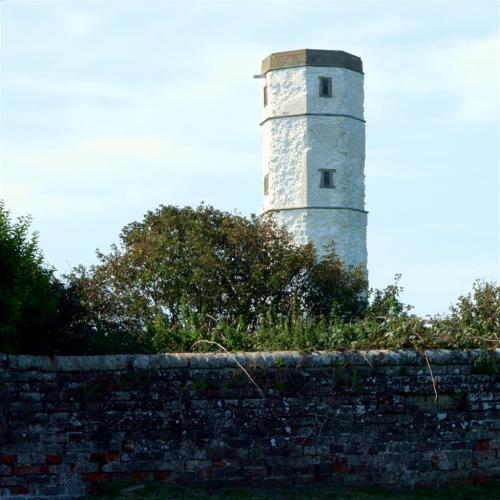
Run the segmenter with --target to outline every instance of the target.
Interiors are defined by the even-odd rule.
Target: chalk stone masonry
[[[104,482],[126,480],[218,484],[266,484],[330,480],[343,485],[386,485],[398,487],[439,484],[446,481],[500,478],[500,351],[427,351],[438,394],[437,402],[425,355],[412,351],[391,352],[385,351],[298,354],[293,353],[186,354],[42,357],[0,355],[0,496],[4,498],[33,499],[76,498],[86,493],[98,492]],[[263,392],[264,398],[234,361],[245,367]]]
[[[262,109],[262,146],[263,176],[268,179],[268,193],[264,194],[262,211],[269,214],[292,233],[298,243],[313,242],[320,255],[324,254],[326,244],[335,239],[337,254],[349,265],[361,265],[366,273],[367,259],[366,237],[367,213],[364,208],[365,189],[364,184],[365,139],[363,75],[361,59],[345,52],[304,49],[272,54],[262,62],[262,86],[266,87],[267,103]],[[319,78],[331,78],[332,97],[319,96]],[[320,188],[321,170],[332,170],[334,188]]]

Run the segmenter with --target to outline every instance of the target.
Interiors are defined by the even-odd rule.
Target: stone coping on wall
[[[0,353],[0,369],[8,370],[73,371],[97,371],[144,370],[187,368],[194,369],[232,368],[239,365],[253,368],[288,367],[305,368],[349,365],[356,366],[421,365],[428,362],[432,365],[456,365],[471,364],[486,355],[496,363],[500,363],[500,349],[483,350],[479,349],[465,351],[451,350],[429,350],[425,351],[405,350],[392,351],[384,350],[329,352],[323,351],[306,353],[294,351],[263,352],[209,353],[172,353],[149,355],[135,354],[72,356],[9,355]]]

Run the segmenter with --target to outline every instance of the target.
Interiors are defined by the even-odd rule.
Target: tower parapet
[[[291,232],[298,243],[314,242],[320,256],[325,253],[325,245],[334,239],[337,253],[347,265],[361,265],[366,271],[367,259],[366,239],[367,215],[364,205],[365,190],[364,181],[365,141],[364,100],[362,63],[360,58],[342,51],[335,51],[303,49],[272,54],[262,62],[262,148],[264,191],[262,211],[269,214]]]

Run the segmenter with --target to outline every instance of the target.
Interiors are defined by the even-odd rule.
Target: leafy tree
[[[15,222],[11,220],[10,213],[5,207],[4,202],[0,200],[0,351],[11,353],[16,352],[51,352],[56,342],[59,298],[62,292],[61,285],[54,277],[53,270],[44,265],[42,254],[38,247],[37,233],[30,235],[31,218],[22,216]]]
[[[332,253],[324,263],[317,264],[313,245],[296,246],[289,234],[268,219],[253,216],[247,218],[202,205],[196,209],[164,206],[147,213],[142,221],[129,224],[120,232],[120,245],[113,245],[109,254],[98,252],[99,265],[76,268],[68,278],[70,284],[81,296],[88,314],[86,323],[95,331],[109,337],[117,333],[122,338],[128,333],[135,336],[136,345],[146,350],[158,348],[158,339],[163,337],[165,343],[183,344],[180,336],[195,331],[229,330],[240,339],[243,331],[255,331],[260,318],[269,311],[286,316],[291,309],[305,317],[328,313],[333,303],[341,316],[352,317],[361,312],[365,304],[364,293],[367,284],[359,271],[349,271]]]
[[[333,242],[327,247],[327,253],[321,260],[311,267],[308,283],[307,309],[310,316],[317,318],[324,316],[332,315],[344,321],[350,321],[363,315],[368,305],[367,294],[367,282],[365,274],[361,267],[353,268],[346,266],[335,253],[335,246]]]

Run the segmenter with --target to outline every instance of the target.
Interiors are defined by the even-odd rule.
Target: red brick
[[[477,478],[468,479],[464,480],[464,484],[471,485],[486,485],[492,483],[493,480],[490,478],[477,477]]]
[[[111,474],[109,473],[82,473],[81,475],[83,480],[85,481],[92,482],[102,482],[107,481],[111,479]]]
[[[351,472],[352,468],[348,465],[345,459],[346,458],[339,458],[332,464],[332,468],[334,472],[339,473],[344,473]]]
[[[133,452],[135,449],[135,447],[133,443],[129,441],[124,441],[122,445],[122,450],[125,452]]]
[[[43,474],[48,474],[49,470],[48,466],[32,465],[24,465],[22,466],[18,466],[13,469],[13,475],[18,476],[24,475]]]
[[[112,475],[111,479],[113,482],[116,481],[123,481],[127,479],[129,479],[129,477],[128,473],[122,472],[113,472]]]
[[[299,446],[312,446],[314,445],[314,441],[313,439],[303,438],[297,438],[295,441],[295,443]]]
[[[487,439],[482,439],[478,441],[477,441],[474,448],[475,451],[486,451],[490,449],[490,441]]]
[[[17,458],[17,456],[15,455],[0,455],[0,463],[7,465],[12,465],[16,462]]]
[[[58,465],[62,463],[62,460],[60,455],[54,454],[50,454],[46,456],[46,463],[49,465]]]
[[[113,451],[109,451],[111,452],[106,453],[106,461],[111,462],[113,462],[119,460],[119,452]]]
[[[12,495],[22,495],[29,494],[29,488],[25,486],[14,486],[9,488]]]
[[[165,471],[158,471],[154,472],[154,480],[159,481],[167,480],[170,474],[169,472]]]
[[[387,395],[380,398],[379,397],[378,404],[383,406],[385,405],[388,405],[392,403],[392,397],[388,395]]]

